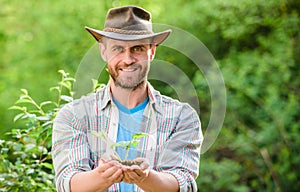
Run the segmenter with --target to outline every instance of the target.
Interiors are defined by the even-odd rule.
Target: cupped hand
[[[115,183],[121,182],[124,176],[121,164],[116,160],[114,160],[100,159],[98,167],[93,170],[96,174],[99,180],[100,182],[101,180],[102,185],[105,189]]]
[[[136,183],[136,184],[143,181],[148,177],[150,169],[150,165],[147,159],[139,157],[139,158],[134,159],[134,161],[140,163],[139,165],[125,166],[123,164],[122,168],[124,176],[123,181],[127,183]]]

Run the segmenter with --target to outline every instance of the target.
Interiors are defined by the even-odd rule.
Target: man
[[[197,186],[195,180],[198,175],[201,143],[203,139],[198,114],[188,105],[162,95],[151,86],[147,79],[150,63],[154,58],[156,47],[166,39],[171,31],[169,30],[158,33],[152,32],[151,16],[146,10],[133,6],[126,6],[112,9],[108,11],[103,31],[85,27],[99,43],[101,56],[107,62],[110,79],[107,85],[95,93],[72,102],[61,109],[55,120],[53,130],[53,145],[52,150],[53,160],[56,176],[56,186],[58,191],[164,191],[197,191]],[[131,140],[132,135],[139,132],[148,133],[147,137],[142,138],[136,149],[129,156],[142,162],[141,165],[126,166],[119,163],[111,154],[110,144],[115,142]],[[108,142],[92,134],[101,131],[107,134]],[[121,150],[116,151],[122,156]]]

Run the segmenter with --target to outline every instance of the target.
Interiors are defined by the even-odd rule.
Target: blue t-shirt
[[[146,98],[144,102],[135,107],[131,109],[129,109],[114,99],[113,100],[119,110],[119,118],[118,131],[117,138],[116,142],[125,141],[129,141],[131,140],[133,135],[140,132],[140,127],[144,110],[149,101],[148,97]],[[122,182],[121,181],[120,186],[121,191],[129,192],[133,192],[134,190],[134,186],[135,185]],[[128,155],[127,160],[131,160],[136,158],[137,153],[136,149],[131,147],[131,148]],[[122,147],[116,147],[116,150],[122,160],[123,160],[125,156],[126,150],[121,148]]]

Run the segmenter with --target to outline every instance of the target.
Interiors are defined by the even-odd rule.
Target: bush
[[[14,129],[10,132],[6,133],[9,135],[9,140],[0,140],[0,191],[55,191],[54,178],[54,171],[52,163],[51,150],[51,146],[52,124],[58,110],[66,103],[72,101],[72,92],[71,90],[74,79],[70,78],[68,74],[61,70],[60,71],[62,78],[57,87],[51,87],[50,91],[55,91],[57,95],[57,101],[46,101],[38,104],[29,94],[26,89],[21,89],[22,93],[19,100],[10,109],[19,111],[20,113],[15,116],[14,121],[21,120],[26,125],[24,129]]]

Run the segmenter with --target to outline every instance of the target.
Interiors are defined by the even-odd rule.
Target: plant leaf
[[[41,165],[51,170],[53,169],[53,165],[50,163],[48,163],[44,162],[46,163],[41,163]]]
[[[35,118],[40,121],[45,121],[50,120],[50,117],[46,116],[39,116]]]
[[[75,81],[75,79],[70,77],[68,77],[63,80],[67,81]]]
[[[138,139],[142,137],[145,137],[149,135],[146,133],[136,133],[138,134],[134,134],[132,137],[133,140]]]
[[[32,101],[28,99],[24,98],[20,98],[22,99],[17,100],[15,104],[25,103],[29,103],[32,104]]]
[[[22,91],[24,95],[28,95],[28,91],[25,89],[21,89],[21,93]]]
[[[52,121],[48,121],[41,125],[42,127],[46,127],[50,125],[52,125],[53,122]]]
[[[72,85],[69,81],[62,81],[64,82],[61,82],[58,84],[70,90]]]
[[[52,87],[48,90],[53,91],[54,90],[59,91],[60,90],[59,86],[54,86],[56,87]]]
[[[10,110],[15,110],[26,111],[27,108],[25,107],[15,106],[13,106],[8,109]]]
[[[132,140],[131,145],[135,148],[136,148],[139,142],[139,140]]]
[[[64,77],[68,76],[68,72],[67,74],[64,70],[59,70],[58,72],[62,74]]]
[[[42,102],[40,105],[40,107],[51,104],[53,104],[53,102],[51,101],[44,101],[46,102]]]
[[[61,99],[67,102],[72,102],[73,100],[73,98],[69,96],[65,95],[61,95]]]
[[[21,114],[16,115],[13,120],[15,122],[19,119],[23,117],[25,114],[23,113],[19,113]]]
[[[112,147],[121,147],[126,149],[131,143],[130,141],[122,141],[115,143],[110,146]]]

